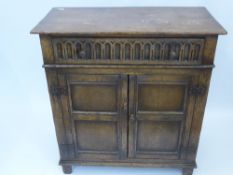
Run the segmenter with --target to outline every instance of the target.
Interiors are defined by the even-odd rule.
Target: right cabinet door
[[[194,109],[194,101],[195,96],[190,95],[189,90],[191,86],[194,82],[195,78],[191,76],[179,75],[140,75],[136,76],[130,76],[129,81],[129,133],[128,156],[131,158],[143,158],[154,159],[158,158],[173,159],[180,159],[188,141],[188,135],[191,122],[193,107]]]

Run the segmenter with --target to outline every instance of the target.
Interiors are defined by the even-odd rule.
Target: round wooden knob
[[[171,51],[170,56],[170,57],[172,60],[177,58],[177,52],[175,51]]]
[[[82,58],[84,58],[86,54],[84,50],[82,50],[79,52],[79,56]]]
[[[175,57],[177,55],[176,51],[172,51],[171,54],[172,57]]]

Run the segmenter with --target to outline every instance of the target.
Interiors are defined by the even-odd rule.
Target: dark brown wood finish
[[[183,169],[183,175],[191,175],[196,165],[196,157],[201,128],[212,70],[214,66],[214,57],[218,35],[227,33],[203,7],[148,7],[146,8],[55,8],[30,32],[40,34],[40,39],[48,85],[55,126],[60,153],[60,164],[66,174],[72,173],[72,165],[84,165],[137,166],[148,167],[171,167]]]
[[[117,64],[123,64],[121,63],[130,64],[130,63],[137,64],[152,64],[150,63],[163,64],[196,65],[200,65],[202,61],[204,42],[203,38],[191,38],[186,39],[182,38],[155,38],[151,39],[137,38],[118,39],[114,38],[103,39],[83,38],[71,38],[58,37],[52,38],[53,48],[54,53],[55,57],[55,62],[59,64],[97,64],[110,64],[108,63]]]
[[[225,34],[226,32],[221,26],[209,13],[204,7],[150,7],[142,8],[138,7],[106,8],[61,8],[53,8],[50,12],[31,32],[35,34],[70,35],[92,35],[97,36],[95,34],[108,36],[111,35],[136,35],[134,36],[142,35],[144,36],[153,34],[158,35],[208,35]]]
[[[129,115],[130,116],[129,127],[129,135],[132,139],[129,145],[134,145],[133,149],[129,149],[130,155],[132,157],[147,158],[155,158],[178,159],[181,155],[183,147],[181,149],[182,140],[187,140],[187,138],[183,137],[183,131],[185,128],[185,122],[188,123],[191,119],[192,116],[187,113],[193,105],[193,100],[194,96],[189,92],[191,87],[193,86],[193,76],[173,75],[140,75],[130,79],[130,88],[133,92],[130,103],[132,110]]]
[[[126,114],[127,108],[127,80],[126,75],[102,75],[62,74],[58,76],[63,78],[66,82],[68,95],[66,97],[66,103],[63,103],[64,110],[66,109],[70,109],[70,113],[72,120],[72,124],[76,156],[77,158],[85,159],[91,156],[100,159],[106,159],[113,158],[120,159],[126,157],[126,141],[127,135],[125,123],[127,122]],[[60,84],[61,86],[66,84]]]

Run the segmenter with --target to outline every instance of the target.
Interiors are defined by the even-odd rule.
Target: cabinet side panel
[[[59,145],[61,159],[65,160],[65,159],[69,158],[74,157],[74,147],[72,143],[72,140],[68,125],[69,121],[67,118],[68,117],[66,112],[62,107],[63,104],[62,101],[63,95],[59,96],[51,92],[53,86],[54,87],[59,87],[60,83],[59,83],[57,74],[57,70],[53,69],[54,70],[48,69],[46,69],[46,72],[48,87],[50,97],[50,101],[52,109],[53,116],[56,133],[58,145]]]
[[[64,129],[62,113],[62,108],[61,110],[59,99],[55,96],[50,93],[50,87],[54,86],[58,84],[57,78],[57,74],[55,70],[53,70],[49,69],[51,70],[46,70],[46,75],[47,79],[48,89],[50,97],[50,101],[52,109],[53,117],[56,131],[57,135],[57,139],[59,144],[64,144],[66,143],[66,139]]]
[[[189,160],[193,160],[192,161],[196,159],[196,155],[199,141],[202,124],[207,99],[209,86],[211,75],[212,70],[203,70],[199,78],[199,85],[206,87],[205,88],[205,93],[196,97],[195,107],[193,116],[191,128],[189,141],[187,151],[187,157],[185,157]]]
[[[64,151],[60,151],[65,153],[65,158],[63,155],[63,159],[66,158],[70,159],[75,157],[75,149],[72,132],[72,121],[70,113],[69,104],[69,103],[66,92],[65,93],[60,95],[59,98],[61,106],[60,107],[62,108],[63,122],[65,130],[66,138],[66,145],[62,145],[64,149]],[[60,71],[57,72],[57,77],[59,85],[59,87],[60,87],[64,88],[65,91],[69,91],[67,89],[67,81],[66,74],[64,75],[60,73]],[[60,147],[61,149],[61,144]]]
[[[68,130],[67,129],[67,124],[69,120],[64,119],[64,114],[66,118],[67,116],[66,112],[65,114],[63,113],[67,111],[63,111],[62,107],[61,109],[62,103],[62,98],[53,94],[51,94],[51,88],[55,87],[59,87],[59,83],[57,74],[57,70],[47,69],[46,68],[46,73],[51,104],[56,132],[58,144],[59,146],[61,159],[65,159],[73,157],[74,147],[71,140],[71,135],[70,135]],[[54,63],[54,55],[53,48],[51,40],[51,37],[48,35],[40,35],[40,40],[43,58],[44,64],[50,64]]]

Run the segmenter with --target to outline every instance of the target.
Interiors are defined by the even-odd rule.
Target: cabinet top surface
[[[33,34],[68,35],[97,35],[95,36],[104,35],[175,35],[209,35],[226,34],[225,30],[210,14],[204,7],[120,7],[114,7],[110,8],[53,8],[47,15],[31,32]]]

